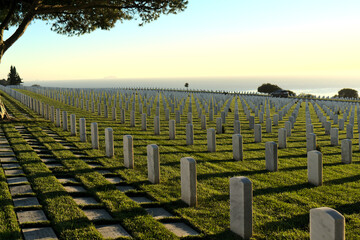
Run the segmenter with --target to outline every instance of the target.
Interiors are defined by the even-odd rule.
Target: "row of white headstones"
[[[252,237],[252,183],[247,177],[235,177],[230,179],[230,229],[237,234],[246,239]],[[335,209],[325,208],[310,209],[310,239],[343,239],[345,235],[345,221],[343,216]],[[308,181],[317,186],[322,184],[322,153],[315,150],[316,146],[316,135],[314,139],[313,129],[307,102],[306,105],[307,139],[308,161]],[[197,194],[196,187],[197,183],[196,172],[196,162],[192,157],[181,158],[181,199],[192,207],[197,205]],[[158,145],[152,144],[147,146],[148,178],[150,182],[155,184],[160,183],[160,155]],[[51,118],[44,107],[45,106],[34,99],[24,96],[20,98],[31,108],[40,114],[46,115],[59,127],[61,126],[60,109],[56,109],[56,115],[52,106],[51,109]],[[291,130],[294,126],[301,102],[298,102],[297,106],[287,122],[285,122],[285,128],[279,129],[279,148],[286,148],[286,137],[291,135]],[[278,147],[275,142],[267,142],[265,145],[265,155],[266,169],[270,171],[277,171],[277,151]],[[124,164],[126,168],[134,168],[133,143],[132,136],[126,134],[123,138]],[[243,108],[248,119],[250,128],[254,128],[255,141],[261,142],[261,124],[254,124],[255,120],[246,106],[244,98],[242,98]],[[105,151],[107,157],[113,157],[114,153],[113,132],[112,128],[105,128]],[[243,160],[242,151],[242,138],[241,134],[233,134],[233,154],[235,160]],[[215,129],[207,129],[208,151],[212,152],[216,151]],[[188,112],[188,123],[186,129],[186,140],[188,145],[193,144],[193,126],[191,122],[192,117],[192,113]],[[91,123],[91,140],[93,148],[99,148],[99,140],[97,123]],[[352,163],[348,159],[352,155],[349,151],[349,140],[351,152],[351,139],[344,139],[342,150],[345,154],[342,154],[344,163]],[[80,118],[79,123],[80,141],[86,141],[86,122],[85,118]],[[286,104],[282,101],[284,107],[279,114],[274,115],[274,124],[288,112],[294,102]],[[264,108],[256,112],[257,106],[252,102],[259,100],[256,98],[248,98],[250,108],[258,115],[264,114]],[[72,135],[76,135],[76,118],[74,114],[70,114],[70,129]],[[169,139],[175,139],[175,120],[169,120]],[[217,118],[217,133],[221,133],[222,129],[221,125],[224,121],[225,115],[222,111],[221,118]],[[67,111],[62,111],[63,125],[63,130],[68,130],[67,115]],[[159,134],[160,124],[158,113],[154,120],[155,134]],[[240,123],[235,113],[234,130],[240,132]],[[266,123],[271,126],[271,118],[268,112],[269,106],[267,106]],[[312,102],[319,117],[323,123],[324,119],[316,105]],[[205,122],[202,120],[202,126],[204,123],[206,130],[206,117]],[[321,106],[324,110],[325,103]],[[145,126],[146,124],[146,113],[145,115]],[[234,110],[237,111],[237,104]],[[203,120],[205,115],[201,115]]]

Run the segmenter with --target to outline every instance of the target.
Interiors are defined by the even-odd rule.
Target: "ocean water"
[[[273,83],[272,79],[242,79],[238,80],[230,79],[216,79],[212,78],[206,79],[193,79],[187,78],[189,79],[145,79],[103,79],[81,80],[63,80],[41,81],[24,81],[24,86],[29,86],[36,84],[45,87],[81,88],[117,88],[130,87],[180,89],[185,89],[184,84],[189,82],[189,90],[208,90],[234,92],[257,92],[257,87],[264,83],[268,82]],[[297,95],[302,93],[320,96],[331,97],[335,95],[343,88],[351,88],[357,90],[360,94],[360,83],[355,82],[359,85],[355,86],[350,82],[346,83],[339,81],[336,82],[338,85],[342,83],[347,85],[343,87],[333,86],[335,84],[325,84],[330,87],[323,87],[323,84],[303,84],[300,80],[294,81],[283,81],[279,83],[274,83],[276,84],[284,89],[290,90],[296,93]],[[315,86],[312,88],[306,87],[310,85]]]

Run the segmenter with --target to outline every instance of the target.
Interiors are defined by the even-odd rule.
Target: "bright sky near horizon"
[[[299,1],[279,0],[253,0],[249,1],[233,0],[220,1],[216,0],[189,0],[188,9],[177,15],[161,16],[158,20],[139,28],[136,21],[121,23],[109,31],[98,30],[92,33],[78,37],[67,37],[50,31],[50,26],[39,21],[32,24],[21,39],[16,42],[5,54],[0,65],[0,79],[6,77],[11,65],[15,65],[23,80],[54,80],[134,78],[226,78],[233,79],[251,77],[269,77],[311,79],[321,79],[319,83],[331,84],[347,78],[348,87],[356,87],[360,85],[360,27],[360,0],[303,0]]]

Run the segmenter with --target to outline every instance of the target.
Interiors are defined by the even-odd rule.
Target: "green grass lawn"
[[[97,104],[93,113],[68,105],[36,93],[24,90],[17,90],[71,114],[76,114],[77,120],[81,117],[86,118],[88,143],[80,142],[78,136],[70,136],[70,132],[64,131],[49,121],[44,120],[26,107],[2,92],[4,104],[17,120],[12,122],[2,122],[1,125],[28,176],[44,206],[44,210],[51,216],[50,223],[62,239],[101,239],[91,223],[81,213],[79,208],[62,189],[61,185],[16,131],[13,126],[24,126],[64,164],[61,174],[73,174],[112,214],[137,239],[176,239],[175,235],[166,230],[161,223],[181,219],[200,232],[199,239],[238,239],[229,230],[229,178],[236,176],[246,176],[253,182],[253,239],[309,239],[309,209],[325,206],[336,209],[346,217],[346,239],[360,239],[360,169],[358,129],[354,126],[353,153],[353,163],[347,165],[341,164],[341,146],[330,146],[330,136],[326,135],[310,103],[310,112],[319,147],[323,155],[323,186],[316,187],[307,183],[307,176],[305,102],[301,103],[301,108],[286,149],[278,149],[279,167],[277,172],[266,172],[265,167],[265,141],[278,141],[277,133],[294,110],[296,103],[290,110],[278,126],[273,126],[272,133],[266,133],[265,123],[262,123],[262,143],[254,143],[254,132],[250,129],[240,101],[238,100],[241,128],[244,144],[244,161],[233,161],[232,156],[232,140],[234,111],[228,113],[224,134],[216,134],[216,153],[207,153],[206,130],[202,130],[200,120],[197,116],[195,101],[196,95],[192,96],[193,119],[195,140],[193,146],[187,146],[185,131],[189,98],[185,99],[186,103],[180,124],[176,125],[176,140],[169,140],[169,129],[163,109],[163,97],[160,98],[161,117],[161,135],[154,136],[153,119],[155,115],[156,98],[151,117],[147,117],[148,131],[141,131],[141,116],[136,110],[136,127],[130,127],[130,110],[126,111],[126,124],[120,124],[120,107],[117,107],[117,121],[111,120],[111,113],[108,119],[97,115]],[[47,127],[87,154],[87,156],[124,179],[138,190],[125,194],[116,190],[114,185],[108,184],[100,174],[90,171],[86,163],[77,159],[74,155],[41,131],[41,127]],[[187,207],[180,199],[180,158],[190,156],[197,161],[197,186],[198,206],[194,208]],[[1,212],[0,219],[0,236],[8,236],[10,240],[19,238],[19,229],[2,171],[0,171]],[[157,144],[160,150],[161,184],[152,184],[147,181],[147,167],[146,148],[147,144]],[[154,220],[141,206],[128,198],[132,195],[146,194],[156,202],[149,206],[162,206],[176,216],[162,221]],[[124,169],[122,146],[123,135],[133,135],[134,142],[135,169]],[[114,129],[115,158],[105,158],[104,130],[109,127]],[[91,122],[97,122],[99,128],[100,150],[91,149],[90,134],[90,126]],[[207,122],[207,128],[216,128],[216,118],[221,116],[219,111],[213,122]],[[339,131],[339,140],[346,138],[346,130]],[[234,110],[235,103],[233,99],[229,107]],[[175,119],[175,113],[170,113],[170,119]],[[275,113],[275,109],[271,108],[271,117]],[[31,118],[25,118],[24,113],[28,114]],[[138,108],[138,97],[135,104]]]

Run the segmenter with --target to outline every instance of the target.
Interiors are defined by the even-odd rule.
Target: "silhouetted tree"
[[[7,80],[5,79],[1,79],[0,81],[0,85],[6,86],[7,84]]]
[[[124,20],[139,19],[142,21],[140,24],[148,23],[159,18],[161,14],[175,14],[185,9],[188,2],[187,0],[150,0],[148,1],[140,0],[48,0],[0,0],[0,60],[5,52],[22,36],[32,21],[45,21],[51,24],[51,30],[60,34],[64,34],[69,36],[78,35],[89,33],[99,28],[104,30],[108,30],[114,27],[117,21],[123,22]],[[15,27],[15,31],[4,41],[4,31],[9,29]]]
[[[190,83],[185,83],[184,87],[185,86],[188,90],[189,84]]]
[[[266,93],[271,93],[277,90],[281,90],[283,89],[278,86],[273,84],[267,83],[265,83],[258,87],[257,91],[259,92]]]
[[[10,73],[8,74],[7,85],[20,85],[21,82],[22,84],[22,80],[16,70],[15,66],[11,66],[10,69]]]
[[[302,93],[301,92],[298,96],[298,97],[305,98],[316,98],[316,96],[312,94]]]
[[[358,94],[357,90],[348,88],[344,88],[338,91],[338,96],[342,98],[358,98]]]
[[[288,91],[289,95],[290,96],[294,96],[295,98],[296,94],[296,93],[290,90],[285,90]]]

